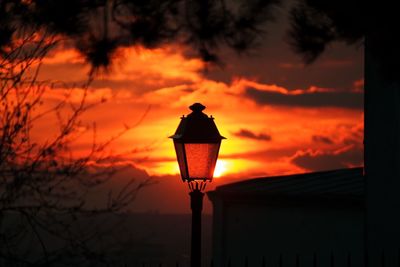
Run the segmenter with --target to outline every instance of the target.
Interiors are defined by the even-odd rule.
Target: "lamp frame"
[[[185,182],[200,181],[212,181],[215,168],[220,148],[221,142],[225,137],[221,136],[215,124],[213,116],[209,117],[202,112],[206,107],[199,103],[195,103],[189,107],[193,111],[189,115],[181,117],[181,121],[174,135],[170,136],[173,140],[178,163],[182,180]],[[208,162],[209,169],[203,170],[206,175],[203,177],[197,177],[190,173],[191,169],[190,163],[188,160],[189,155],[187,149],[189,144],[210,145],[215,145],[218,147],[211,148],[215,151],[210,151],[205,156],[210,157]]]

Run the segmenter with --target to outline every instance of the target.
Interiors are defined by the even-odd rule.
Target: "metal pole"
[[[201,218],[203,198],[204,194],[198,188],[189,193],[191,199],[192,219],[192,225],[191,248],[191,267],[201,267]]]

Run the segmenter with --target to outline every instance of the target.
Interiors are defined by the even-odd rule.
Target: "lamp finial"
[[[200,103],[195,103],[189,107],[193,112],[202,112],[206,107]]]

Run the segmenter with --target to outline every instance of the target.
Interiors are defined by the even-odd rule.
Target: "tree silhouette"
[[[150,181],[136,182],[131,181],[120,191],[104,196],[104,204],[93,204],[90,200],[100,187],[109,181],[117,169],[112,166],[112,157],[105,149],[117,137],[129,130],[129,126],[110,139],[100,143],[96,141],[96,127],[82,122],[82,114],[96,104],[86,102],[87,90],[94,76],[89,76],[87,81],[81,84],[80,100],[72,85],[68,90],[68,85],[62,84],[66,92],[63,98],[50,107],[44,107],[45,95],[55,87],[59,87],[62,81],[42,81],[38,77],[43,59],[62,39],[58,36],[63,31],[75,36],[78,29],[56,16],[38,19],[34,16],[44,16],[45,9],[54,5],[54,1],[41,1],[35,2],[1,1],[0,6],[0,171],[0,266],[85,266],[93,262],[108,263],[108,254],[119,247],[105,250],[95,243],[98,239],[114,233],[112,229],[120,221],[109,215],[123,210],[132,200],[140,188],[147,185]],[[73,142],[81,137],[83,128],[93,132],[94,137],[90,151],[83,155],[74,155],[72,148]],[[42,129],[43,140],[33,137],[37,123],[53,116],[59,120],[53,135]],[[110,162],[110,168],[96,168],[96,162]],[[36,4],[34,15],[30,9],[32,4]],[[71,6],[69,12],[73,13],[77,10]],[[46,30],[42,28],[41,23],[47,24]]]
[[[343,42],[349,45],[361,46],[364,39],[365,33],[365,13],[360,10],[360,4],[356,1],[324,1],[304,0],[297,3],[290,11],[290,19],[291,23],[289,31],[289,42],[294,50],[303,57],[304,62],[309,64],[316,60],[324,51],[327,46],[334,42]]]
[[[51,35],[67,39],[86,59],[94,71],[110,66],[118,48],[139,45],[149,48],[153,48],[169,42],[179,42],[191,46],[199,57],[208,62],[214,62],[218,61],[217,51],[219,46],[227,46],[239,51],[244,51],[257,43],[262,24],[273,19],[271,10],[281,1],[277,0],[263,1],[259,0],[231,2],[223,0],[219,1],[179,0],[101,0],[93,1],[63,0],[59,1],[47,0],[15,1],[5,0],[0,3],[0,12],[2,19],[0,49],[11,45],[16,41],[12,37],[20,27],[33,28]]]

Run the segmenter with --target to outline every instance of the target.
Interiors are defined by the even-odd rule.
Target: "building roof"
[[[257,178],[219,186],[213,191],[207,193],[211,200],[215,197],[232,196],[237,195],[251,197],[269,196],[288,197],[299,197],[314,198],[318,197],[329,198],[343,198],[362,199],[364,195],[364,183],[363,168],[351,168],[346,169],[318,172],[280,176]]]

